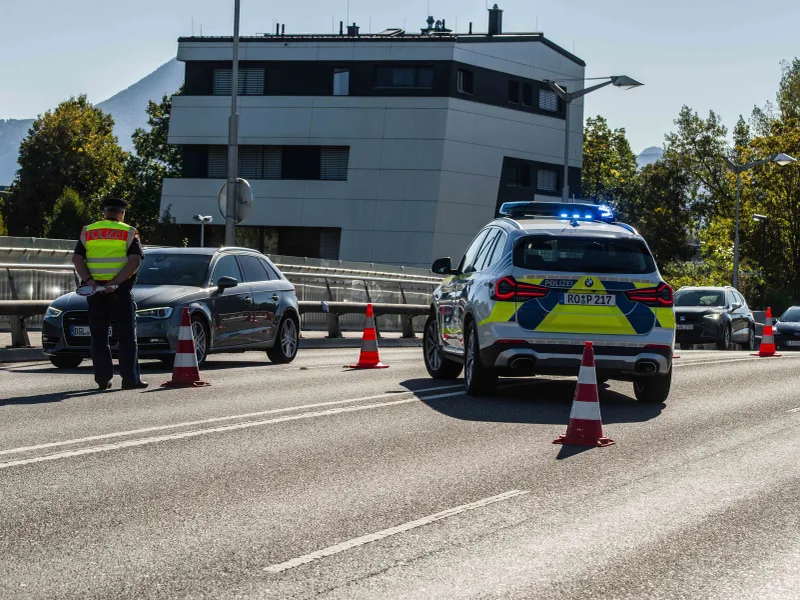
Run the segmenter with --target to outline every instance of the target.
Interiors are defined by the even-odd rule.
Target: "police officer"
[[[140,379],[136,333],[136,307],[132,290],[144,254],[138,233],[135,228],[124,223],[125,211],[128,203],[116,198],[107,198],[103,206],[104,219],[84,227],[73,256],[73,263],[83,283],[97,288],[95,293],[88,297],[92,356],[95,380],[100,390],[110,389],[113,375],[112,355],[109,345],[109,327],[114,320],[119,341],[119,364],[123,389],[144,389],[149,385]]]

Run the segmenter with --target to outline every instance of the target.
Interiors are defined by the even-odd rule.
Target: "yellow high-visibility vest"
[[[124,223],[110,220],[102,220],[89,225],[83,228],[80,239],[86,249],[86,263],[92,278],[97,281],[108,281],[112,279],[123,269],[127,262],[127,252],[136,237],[136,229]]]

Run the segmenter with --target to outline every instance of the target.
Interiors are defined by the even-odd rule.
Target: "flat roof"
[[[543,33],[532,32],[528,33],[505,33],[496,35],[480,34],[457,34],[437,32],[431,35],[400,33],[402,34],[360,34],[356,36],[333,34],[290,34],[282,35],[266,34],[259,36],[240,36],[240,43],[284,43],[288,42],[371,43],[459,43],[515,43],[534,42],[543,44],[582,67],[587,66],[583,60],[546,38]],[[232,42],[232,36],[190,36],[178,38],[178,42],[205,43]]]

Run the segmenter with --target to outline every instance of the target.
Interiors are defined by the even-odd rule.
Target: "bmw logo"
[[[594,280],[591,278],[587,278],[585,281],[585,286],[589,288],[593,287],[594,285]]]

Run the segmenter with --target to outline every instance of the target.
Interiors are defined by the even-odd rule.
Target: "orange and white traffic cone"
[[[593,349],[591,342],[585,342],[581,364],[568,426],[566,434],[553,441],[554,444],[573,445],[592,447],[602,447],[614,444],[614,440],[603,436]]]
[[[767,357],[782,356],[776,353],[776,348],[774,340],[773,322],[772,319],[771,308],[768,307],[766,312],[765,323],[761,342],[758,353],[751,356]]]
[[[175,359],[172,380],[165,383],[160,387],[200,387],[209,386],[210,384],[200,379],[200,375],[194,340],[191,327],[191,319],[188,307],[184,306]]]
[[[388,368],[389,365],[383,364],[380,360],[378,348],[373,309],[371,304],[367,304],[366,317],[364,330],[362,338],[362,344],[358,363],[354,365],[349,365],[349,368],[358,369],[365,369]]]

